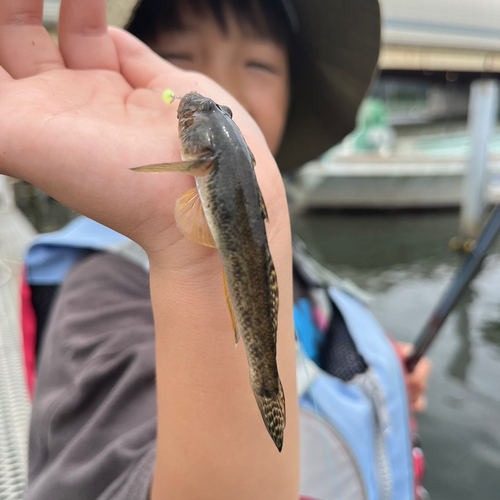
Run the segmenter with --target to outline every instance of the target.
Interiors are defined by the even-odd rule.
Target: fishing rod
[[[471,252],[466,259],[448,290],[443,297],[415,342],[413,353],[406,359],[405,364],[408,371],[412,372],[419,360],[427,350],[437,335],[444,322],[459,300],[469,284],[478,273],[484,260],[496,237],[500,232],[500,203],[494,209],[483,231],[477,240],[476,246]]]

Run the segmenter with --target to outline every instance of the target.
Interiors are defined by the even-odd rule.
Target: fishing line
[[[338,500],[342,500],[339,489],[333,465],[333,461],[328,447],[325,431],[319,413],[316,397],[315,399],[314,393],[305,358],[301,341],[299,335],[298,331],[299,330],[295,329],[295,333],[298,341],[300,353],[305,372],[309,390],[312,399],[315,412],[318,421],[323,442],[332,474],[334,484],[336,491],[336,495]]]

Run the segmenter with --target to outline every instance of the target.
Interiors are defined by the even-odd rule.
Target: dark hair
[[[261,36],[268,37],[290,49],[292,42],[292,28],[282,0],[142,0],[136,7],[131,21],[127,27],[128,31],[146,43],[153,41],[161,31],[172,31],[184,28],[182,20],[182,10],[188,8],[203,14],[212,14],[223,31],[227,31],[227,11],[233,12],[242,29],[249,29]]]

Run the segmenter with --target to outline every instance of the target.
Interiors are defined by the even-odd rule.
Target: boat
[[[293,207],[300,210],[309,209],[421,209],[458,207],[461,201],[463,181],[467,166],[467,160],[459,158],[432,159],[421,157],[409,158],[395,155],[387,158],[368,154],[359,154],[349,157],[336,159],[334,162],[326,164],[320,161],[308,162],[294,178],[286,182],[287,191]],[[500,156],[492,158],[489,165],[490,177],[486,192],[486,201],[491,204],[500,203]]]

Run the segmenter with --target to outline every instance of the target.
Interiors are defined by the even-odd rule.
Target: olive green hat
[[[294,170],[306,162],[313,159],[340,141],[354,128],[356,112],[370,84],[378,58],[380,42],[380,14],[378,0],[281,0],[287,13],[305,61],[303,72],[301,67],[300,82],[293,92],[285,134],[277,158],[277,163],[283,172]],[[108,0],[108,20],[110,24],[126,27],[131,19],[138,0]]]

